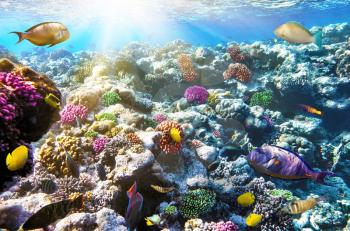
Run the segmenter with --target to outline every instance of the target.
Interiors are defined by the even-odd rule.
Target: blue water
[[[144,9],[140,7],[131,12],[134,8],[126,3],[119,4],[123,1],[102,1],[91,6],[87,2],[71,1],[64,3],[57,1],[60,9],[50,9],[51,5],[36,1],[27,1],[7,1],[11,4],[0,4],[0,44],[8,48],[11,52],[18,53],[34,47],[28,41],[24,41],[20,44],[16,44],[17,38],[15,34],[7,34],[12,31],[24,31],[34,25],[43,21],[59,21],[66,25],[71,33],[71,39],[50,49],[65,48],[72,51],[83,50],[108,50],[121,47],[132,41],[141,41],[157,45],[162,45],[177,38],[196,45],[213,45],[230,41],[245,42],[253,42],[259,40],[270,40],[274,38],[273,30],[279,25],[287,21],[297,21],[309,28],[313,26],[323,26],[333,23],[350,22],[350,5],[349,1],[329,5],[329,1],[303,1],[291,7],[284,7],[272,9],[256,6],[240,6],[237,2],[237,8],[226,8],[220,4],[220,10],[208,3],[208,12],[204,14],[194,11],[192,15],[187,12],[182,15],[177,11],[174,17],[171,13],[171,4],[165,5],[160,11],[156,9],[157,5],[150,4]],[[93,8],[91,13],[80,12],[78,8],[86,9]],[[203,10],[194,7],[194,10]],[[149,11],[153,8],[155,12]],[[37,12],[37,16],[32,14]],[[112,2],[115,2],[109,7]]]

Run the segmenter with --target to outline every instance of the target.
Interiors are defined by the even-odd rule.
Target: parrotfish
[[[129,199],[129,201],[125,217],[127,223],[128,231],[133,231],[136,227],[140,217],[140,213],[142,209],[143,201],[143,196],[138,192],[137,191],[137,185],[136,180],[134,183],[127,192],[127,195]]]
[[[305,44],[314,43],[319,47],[323,46],[322,45],[322,36],[321,38],[322,33],[320,32],[319,32],[314,35],[307,29],[302,25],[296,22],[288,22],[282,25],[281,25],[275,29],[274,34],[278,37],[283,39],[290,43],[301,44]]]
[[[35,45],[40,46],[51,45],[48,47],[51,47],[66,40],[70,37],[70,34],[68,30],[63,24],[56,22],[45,22],[36,25],[26,30],[25,33],[21,32],[11,32],[9,33],[14,33],[18,35],[19,39],[17,43],[19,43],[25,39],[26,39]]]
[[[290,214],[300,214],[306,212],[306,211],[311,209],[316,206],[316,204],[322,199],[310,197],[312,198],[310,198],[305,200],[296,200],[291,202],[281,210],[283,211]]]
[[[305,179],[312,179],[321,184],[326,184],[323,179],[327,176],[332,177],[336,175],[332,172],[326,171],[316,171],[311,168],[308,163],[306,163],[300,155],[296,153],[281,147],[269,145],[265,145],[250,152],[247,157],[249,164],[253,166],[256,170],[262,173],[269,175],[273,177],[284,179],[292,179],[296,180]]]

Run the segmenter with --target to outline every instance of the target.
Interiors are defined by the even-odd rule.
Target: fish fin
[[[318,32],[314,34],[314,42],[321,50],[322,48],[322,31],[318,31]]]
[[[317,172],[314,177],[314,180],[319,183],[322,184],[327,185],[324,180],[325,178],[325,177],[329,176],[330,177],[335,177],[336,175],[335,173],[328,171],[324,171],[320,172]]]
[[[52,43],[54,44],[51,44],[47,47],[49,48],[54,46],[58,44],[56,43]]]
[[[10,32],[10,35],[12,33],[17,35],[19,40],[18,40],[16,44],[17,44],[24,40],[25,38],[25,33],[19,32]]]

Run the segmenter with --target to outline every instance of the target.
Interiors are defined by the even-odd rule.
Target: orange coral
[[[228,68],[223,74],[225,80],[229,79],[233,77],[237,79],[239,81],[246,83],[250,81],[252,76],[252,74],[251,72],[245,64],[237,63],[233,64],[229,64]]]
[[[143,145],[143,141],[134,133],[129,133],[125,136],[127,140],[128,141],[130,141],[128,142],[132,145],[130,146],[139,145]]]
[[[180,124],[175,121],[171,121],[167,120],[168,121],[164,121],[157,126],[156,129],[157,131],[161,131],[162,133],[160,140],[160,149],[166,153],[168,154],[171,153],[179,153],[182,147],[182,142],[184,139],[184,134],[183,130],[180,125]],[[171,137],[170,132],[172,128],[174,128],[179,131],[180,139],[181,137],[181,142],[178,142]]]
[[[192,61],[188,55],[184,54],[180,54],[178,58],[178,64],[181,71],[183,75],[185,81],[191,82],[196,80],[197,76],[197,74],[194,69]]]

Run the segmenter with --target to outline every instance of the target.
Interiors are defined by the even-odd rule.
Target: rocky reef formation
[[[37,149],[34,154],[37,160],[32,176],[18,178],[16,184],[0,195],[0,211],[11,211],[18,219],[0,217],[0,227],[15,229],[43,205],[78,192],[84,194],[84,207],[52,225],[53,230],[116,230],[127,230],[127,218],[125,212],[128,205],[127,191],[136,180],[138,191],[143,197],[143,206],[138,215],[137,227],[141,230],[213,230],[217,231],[238,230],[346,230],[349,226],[349,204],[350,200],[349,177],[349,109],[350,74],[349,69],[350,45],[347,40],[348,23],[323,27],[324,47],[319,50],[314,44],[294,46],[285,43],[257,42],[250,44],[220,44],[215,47],[195,47],[180,41],[174,41],[159,49],[145,44],[132,43],[117,53],[102,55],[86,52],[71,53],[63,50],[49,52],[38,50],[22,55],[21,59],[26,64],[52,75],[60,87],[64,106],[60,113],[60,121],[56,122],[42,139],[35,143]],[[326,180],[329,185],[320,185],[310,180],[296,181],[281,180],[261,175],[250,166],[245,157],[253,148],[264,144],[277,145],[299,153],[312,167],[336,172],[337,177]],[[305,199],[310,196],[328,197],[327,201],[320,201],[317,206],[301,215],[292,216],[283,210],[287,203],[296,198]],[[237,202],[237,198],[247,191],[254,195],[254,202],[245,207]],[[67,152],[79,167],[80,176],[74,176],[66,162]],[[261,215],[261,221],[254,227],[247,227],[246,219],[251,213]],[[321,111],[322,116],[303,111],[299,104],[312,106]],[[147,226],[144,219],[158,214],[160,221],[153,226]],[[37,197],[42,199],[42,203],[28,204]],[[46,188],[47,182],[57,187]],[[48,59],[46,67],[40,63]]]

